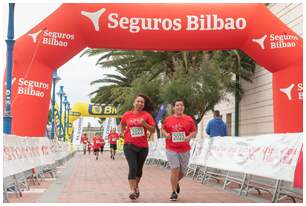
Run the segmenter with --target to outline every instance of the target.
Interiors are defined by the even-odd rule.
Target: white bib
[[[131,127],[130,129],[130,133],[133,138],[140,137],[144,136],[144,128],[142,127]]]
[[[185,132],[172,132],[172,142],[184,142],[185,134]]]

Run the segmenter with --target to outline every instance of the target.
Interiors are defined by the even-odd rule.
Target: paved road
[[[33,203],[37,202],[44,203],[117,203],[128,203],[132,201],[127,197],[129,192],[127,178],[128,168],[124,156],[117,156],[116,160],[109,159],[109,152],[105,152],[97,162],[92,154],[84,156],[82,153],[78,153],[66,164],[57,168],[57,178],[46,177],[39,185],[29,182],[30,187],[30,191],[24,191],[22,198],[17,198],[14,193],[9,193],[9,201],[12,203]],[[220,185],[213,183],[203,185],[190,178],[184,178],[181,182],[181,193],[177,202],[182,203],[239,203],[243,202],[254,203],[270,203],[272,198],[271,194],[264,192],[259,196],[256,191],[251,192],[247,198],[244,196],[240,197],[236,192],[223,191]],[[169,179],[170,174],[169,170],[155,166],[151,166],[145,165],[143,178],[140,185],[141,197],[136,201],[142,203],[169,203],[169,197],[171,193]],[[281,202],[293,203],[290,198],[284,198]],[[234,185],[232,187],[238,187]]]
[[[103,154],[99,160],[95,160],[92,155],[84,155],[79,153],[72,159],[62,171],[58,178],[36,202],[58,202],[62,203],[79,202],[89,202],[93,203],[104,202],[132,202],[128,197],[129,189],[128,190],[127,175],[128,169],[126,161],[123,156],[119,156],[114,160],[110,160],[108,152]],[[181,193],[178,202],[189,202],[202,203],[213,202],[218,203],[225,202],[229,203],[248,202],[252,201],[234,194],[224,191],[220,188],[213,188],[196,182],[189,178],[184,178],[181,183]],[[140,187],[141,196],[136,202],[150,202],[154,203],[161,202],[169,203],[169,198],[171,191],[169,181],[169,170],[152,166],[145,165],[143,177]]]

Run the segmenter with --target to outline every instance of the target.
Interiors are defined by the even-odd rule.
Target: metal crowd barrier
[[[226,176],[224,180],[223,189],[226,190],[226,187],[230,185],[231,183],[235,183],[239,185],[240,185],[239,191],[239,195],[242,195],[243,189],[246,188],[246,181],[247,175],[246,173],[242,173],[230,171],[227,171],[227,172]]]
[[[239,186],[238,190],[238,194],[248,196],[251,191],[255,190],[260,197],[263,191],[270,193],[272,197],[270,202],[278,202],[284,198],[288,197],[295,203],[297,199],[303,200],[303,190],[299,189],[293,188],[292,183],[284,181],[263,177],[249,174],[226,170],[223,170],[215,168],[200,165],[190,164],[187,170],[186,176],[201,182],[203,184],[211,180],[217,183],[222,185],[223,190],[226,190],[230,184],[234,183]],[[169,165],[167,161],[156,158],[148,157],[145,163],[148,165],[154,165],[163,167],[169,169]]]
[[[282,181],[279,182],[279,187],[277,188],[275,202],[277,202],[287,197],[291,198],[294,203],[296,203],[296,199],[304,200],[303,199],[303,190],[298,188],[293,188],[292,182]]]
[[[56,176],[57,167],[58,167],[64,164],[68,161],[75,155],[75,150],[74,152],[61,159],[56,161],[55,163],[37,167],[32,169],[21,172],[17,174],[13,175],[3,178],[3,202],[5,203],[9,203],[8,192],[12,192],[16,194],[16,197],[22,197],[22,192],[26,190],[28,191],[30,190],[29,183],[31,180],[33,184],[37,183],[38,185],[46,178],[46,174],[49,174],[51,178],[55,178]]]

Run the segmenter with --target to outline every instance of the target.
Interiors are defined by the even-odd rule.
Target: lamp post
[[[66,94],[64,97],[64,103],[63,101],[64,105],[64,136],[63,139],[65,143],[66,137],[66,126],[67,128],[66,121],[66,114],[68,102]]]
[[[12,58],[14,43],[15,42],[14,37],[14,8],[15,4],[13,3],[9,3],[9,14],[8,31],[6,43],[7,45],[7,59],[6,80],[6,89],[5,96],[6,94],[5,105],[5,110],[3,120],[4,126],[3,124],[3,129],[4,133],[9,134],[11,134],[11,124],[12,120],[11,111],[11,95],[12,67]]]
[[[61,139],[63,134],[62,132],[63,128],[62,121],[62,99],[65,94],[64,90],[63,92],[63,87],[65,86],[60,86],[60,90],[57,94],[59,95],[60,99],[60,109],[59,113],[60,125],[59,136]]]
[[[70,104],[68,101],[67,108],[67,114],[68,112],[67,117],[67,135],[70,136],[69,131],[70,126],[69,119],[71,107],[70,109]]]
[[[54,116],[55,104],[55,86],[58,80],[59,82],[60,78],[57,74],[57,70],[56,69],[53,73],[52,80],[52,87],[53,85],[52,92],[52,105],[51,122],[51,140],[54,140],[55,128]]]

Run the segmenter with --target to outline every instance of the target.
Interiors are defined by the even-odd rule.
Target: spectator
[[[227,127],[225,123],[223,121],[218,110],[215,110],[214,113],[214,118],[208,122],[207,128],[206,129],[206,133],[210,136],[208,137],[223,136],[227,136]]]

